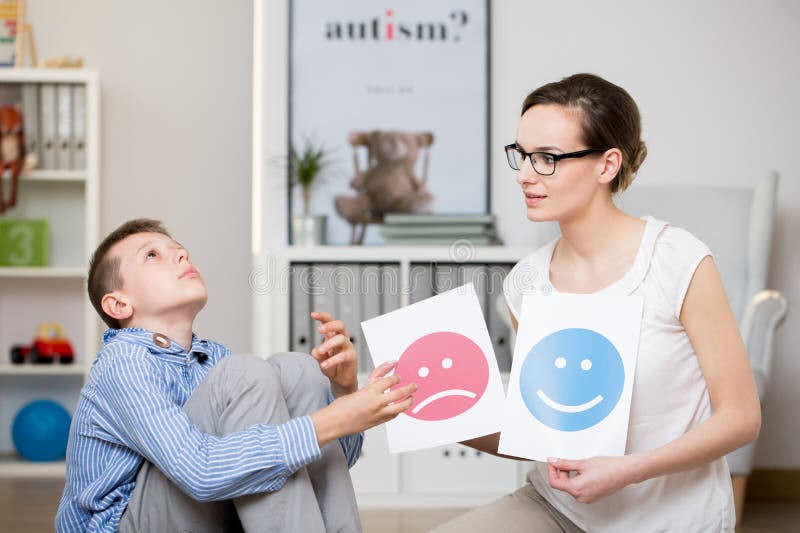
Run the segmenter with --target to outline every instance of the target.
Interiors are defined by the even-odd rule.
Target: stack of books
[[[384,225],[380,228],[386,244],[399,245],[414,245],[425,244],[434,245],[451,244],[460,240],[467,240],[476,245],[488,245],[503,244],[498,237],[494,226],[495,218],[493,214],[387,214],[384,218]]]

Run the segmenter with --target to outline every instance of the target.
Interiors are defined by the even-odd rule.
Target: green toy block
[[[0,266],[46,266],[48,259],[48,219],[8,219],[0,218]]]

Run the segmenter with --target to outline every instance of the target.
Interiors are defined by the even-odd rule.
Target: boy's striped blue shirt
[[[221,437],[205,434],[190,422],[182,407],[213,366],[231,351],[223,345],[193,336],[191,349],[186,351],[176,343],[165,349],[153,342],[153,332],[137,328],[106,331],[103,338],[104,346],[93,364],[72,421],[67,452],[67,479],[55,523],[57,532],[88,531],[115,531],[132,494],[137,473],[144,459],[148,459],[193,498],[202,501],[224,500],[255,493],[279,490],[294,472],[319,458],[320,453],[313,424],[309,416],[298,417],[276,426],[258,424],[243,431]],[[350,466],[354,465],[360,453],[364,437],[361,433],[339,439]]]

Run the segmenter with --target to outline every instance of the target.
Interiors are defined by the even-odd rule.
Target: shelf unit
[[[252,181],[252,268],[249,281],[252,295],[252,348],[255,353],[268,354],[285,351],[290,347],[290,263],[377,263],[397,265],[402,280],[407,282],[412,263],[435,261],[451,263],[466,260],[478,263],[514,263],[535,249],[533,245],[529,248],[479,246],[474,248],[436,246],[356,246],[288,247],[287,179],[284,168],[271,162],[288,154],[287,125],[289,101],[286,59],[289,55],[286,22],[288,18],[288,2],[279,2],[269,9],[269,16],[256,4],[254,33]],[[352,470],[359,506],[391,508],[406,507],[457,507],[481,504],[517,488],[522,484],[530,463],[515,462],[484,455],[476,456],[474,451],[455,445],[396,455],[388,454],[384,427],[368,430],[362,457]],[[401,295],[400,306],[412,301],[410,294]]]
[[[397,305],[405,306],[430,294],[415,289],[412,277],[415,268],[426,265],[457,266],[461,274],[452,280],[457,286],[467,281],[464,269],[479,265],[512,265],[530,252],[528,248],[492,246],[472,246],[460,240],[452,246],[350,246],[286,247],[266,252],[255,262],[250,281],[254,297],[254,342],[256,353],[272,354],[292,348],[307,352],[316,341],[298,349],[292,326],[292,276],[297,275],[297,267],[338,265],[344,267],[382,265],[396,270],[399,276]],[[488,502],[521,486],[532,464],[497,458],[457,444],[402,454],[388,454],[385,428],[379,426],[367,432],[362,457],[351,471],[360,507],[373,508],[472,506]],[[358,323],[346,323],[350,332],[360,328]],[[362,365],[360,377],[363,384],[367,376]],[[499,294],[499,287],[494,287],[493,294]],[[489,297],[484,304],[492,305]]]
[[[407,305],[411,302],[411,293],[409,289],[409,274],[412,265],[422,263],[453,264],[484,264],[505,263],[514,264],[532,250],[522,247],[490,246],[471,246],[459,239],[455,246],[327,246],[309,247],[291,246],[265,251],[255,258],[250,277],[251,289],[254,295],[253,342],[255,353],[273,353],[286,350],[291,344],[289,310],[291,264],[299,263],[317,264],[326,263],[339,263],[391,264],[399,266],[400,276],[400,307]]]
[[[44,267],[0,267],[0,477],[33,478],[65,476],[65,462],[36,463],[23,460],[15,453],[11,437],[11,425],[16,412],[25,404],[37,398],[51,398],[73,413],[92,359],[99,347],[99,321],[86,295],[85,281],[89,256],[97,245],[99,232],[100,118],[100,91],[98,73],[89,70],[31,69],[0,69],[0,86],[7,90],[15,85],[30,84],[82,85],[85,90],[86,164],[82,170],[41,168],[23,173],[19,179],[18,204],[1,216],[9,218],[47,218],[49,222],[49,265]],[[40,322],[61,322],[75,352],[75,361],[68,365],[11,365],[9,357],[11,345],[30,343]],[[1,183],[8,188],[9,177],[4,177]]]

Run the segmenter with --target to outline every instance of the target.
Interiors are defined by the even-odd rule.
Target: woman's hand
[[[334,320],[329,313],[315,311],[311,313],[311,317],[319,322],[318,331],[323,335],[325,340],[311,351],[311,355],[317,360],[324,375],[329,378],[334,397],[338,398],[344,395],[349,394],[358,390],[358,383],[357,379],[358,367],[357,353],[349,337],[344,324],[341,320]]]
[[[549,482],[553,488],[569,493],[580,503],[593,503],[623,488],[628,485],[639,481],[638,475],[639,469],[638,456],[631,456],[613,457],[600,456],[582,460],[570,460],[550,458],[548,462]]]

